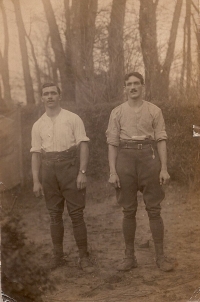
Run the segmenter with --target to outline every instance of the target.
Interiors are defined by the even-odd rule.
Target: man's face
[[[134,76],[130,76],[128,80],[125,83],[125,87],[127,95],[129,99],[137,99],[141,97],[142,96],[142,92],[143,86],[141,83],[140,79]]]
[[[50,108],[56,108],[60,106],[60,96],[57,90],[57,87],[55,86],[49,86],[51,87],[47,87],[43,88],[42,92],[42,96],[41,99],[45,106],[45,107]]]

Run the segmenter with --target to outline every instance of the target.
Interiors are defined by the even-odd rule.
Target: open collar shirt
[[[162,140],[167,140],[167,135],[165,129],[165,124],[161,109],[155,105],[144,100],[142,104],[139,108],[135,109],[126,102],[113,109],[111,113],[109,122],[108,127],[106,133],[107,139],[107,143],[115,146],[119,146],[120,140],[143,140],[148,139],[157,141]]]
[[[32,130],[32,145],[31,152],[42,152],[43,149],[46,152],[54,152],[58,151],[59,152],[67,150],[73,146],[78,146],[81,141],[89,141],[89,139],[86,135],[85,128],[83,122],[79,116],[65,109],[61,109],[60,113],[58,115],[54,121],[44,113],[34,124]]]

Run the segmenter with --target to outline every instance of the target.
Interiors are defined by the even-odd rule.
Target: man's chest
[[[141,128],[148,129],[148,130],[153,128],[154,120],[152,116],[152,115],[145,111],[141,112],[133,111],[128,112],[127,113],[122,115],[120,119],[120,125],[122,129],[125,128],[129,129],[136,128]]]
[[[58,138],[61,139],[70,136],[70,137],[73,136],[74,131],[73,126],[69,121],[65,120],[60,120],[58,121],[52,121],[45,123],[43,122],[40,127],[40,136],[43,142],[44,141]]]

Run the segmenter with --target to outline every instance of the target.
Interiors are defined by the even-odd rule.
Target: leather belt
[[[74,158],[77,156],[77,147],[75,146],[76,147],[72,147],[67,150],[59,152],[44,152],[46,151],[42,150],[42,159],[46,160],[50,160],[54,161],[67,159]]]
[[[127,141],[123,140],[125,141],[120,141],[120,148],[131,149],[136,149],[140,150],[151,147],[155,145],[155,141],[136,141],[138,142],[134,141]]]

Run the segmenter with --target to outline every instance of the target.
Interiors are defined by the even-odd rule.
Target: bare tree
[[[34,96],[33,84],[30,71],[28,54],[26,42],[26,33],[24,24],[21,11],[20,1],[18,0],[11,0],[14,6],[15,13],[18,31],[20,48],[21,52],[22,63],[24,78],[26,95],[27,103],[31,104],[35,103]]]
[[[183,55],[182,62],[183,60],[182,65],[181,71],[180,84],[180,88],[183,93],[184,93],[184,81],[185,73],[186,53],[186,21],[185,19],[183,30]]]
[[[26,34],[26,36],[29,42],[31,49],[32,56],[34,61],[35,67],[36,76],[38,87],[38,91],[40,90],[41,86],[40,70],[36,54],[35,53],[34,45],[29,35]]]
[[[116,98],[122,98],[123,92],[124,65],[123,33],[126,3],[126,0],[113,0],[109,28],[108,44],[109,62],[109,76],[110,92],[110,96],[111,100],[116,100]]]
[[[2,94],[1,81],[0,82],[0,107],[4,107],[5,105]],[[1,67],[1,63],[0,65]]]
[[[169,91],[169,75],[173,59],[176,39],[179,21],[183,0],[177,0],[176,3],[172,22],[166,55],[164,63],[161,65],[158,55],[157,42],[157,33],[156,14],[156,10],[159,0],[150,0],[148,1],[144,0],[140,0],[140,11],[139,26],[141,41],[141,45],[143,57],[145,68],[146,90],[146,99],[149,100],[162,98],[163,99],[168,99]]]
[[[191,54],[191,0],[186,0],[186,20],[187,38],[187,66],[186,71],[187,69],[186,78],[186,90],[188,95],[190,94],[191,82],[191,70],[192,66]]]
[[[63,94],[64,96],[63,101],[74,101],[74,100],[70,94],[71,89],[70,86],[67,66],[65,52],[62,43],[58,27],[52,6],[50,0],[42,0],[47,20],[49,27],[51,39],[52,46],[55,56],[56,63],[60,74],[61,85]]]
[[[71,32],[70,36],[71,54],[73,68],[75,72],[76,80],[76,96],[77,100],[89,100],[93,99],[93,90],[92,86],[94,70],[93,61],[93,53],[95,34],[95,23],[97,11],[98,0],[73,0],[71,10]]]
[[[4,48],[3,55],[1,51],[0,52],[0,63],[1,69],[0,67],[0,72],[2,76],[3,87],[4,93],[4,99],[8,106],[10,106],[11,102],[11,89],[10,85],[9,66],[8,61],[9,41],[9,36],[8,27],[7,18],[4,7],[3,2],[3,0],[0,0],[0,8],[2,15],[3,24],[4,30]]]
[[[195,33],[197,42],[197,75],[198,79],[197,82],[197,96],[199,100],[200,98],[200,13],[199,8],[195,5],[193,1],[192,0],[191,4],[197,14],[197,22],[196,20],[193,13],[191,14],[192,16],[193,21],[195,29]]]
[[[68,78],[70,94],[71,99],[75,101],[76,97],[75,92],[75,73],[73,69],[72,58],[71,39],[71,34],[70,15],[70,5],[69,0],[64,0],[65,13],[66,27],[65,33],[66,43],[66,51],[65,49],[66,55],[66,62],[68,73]]]

